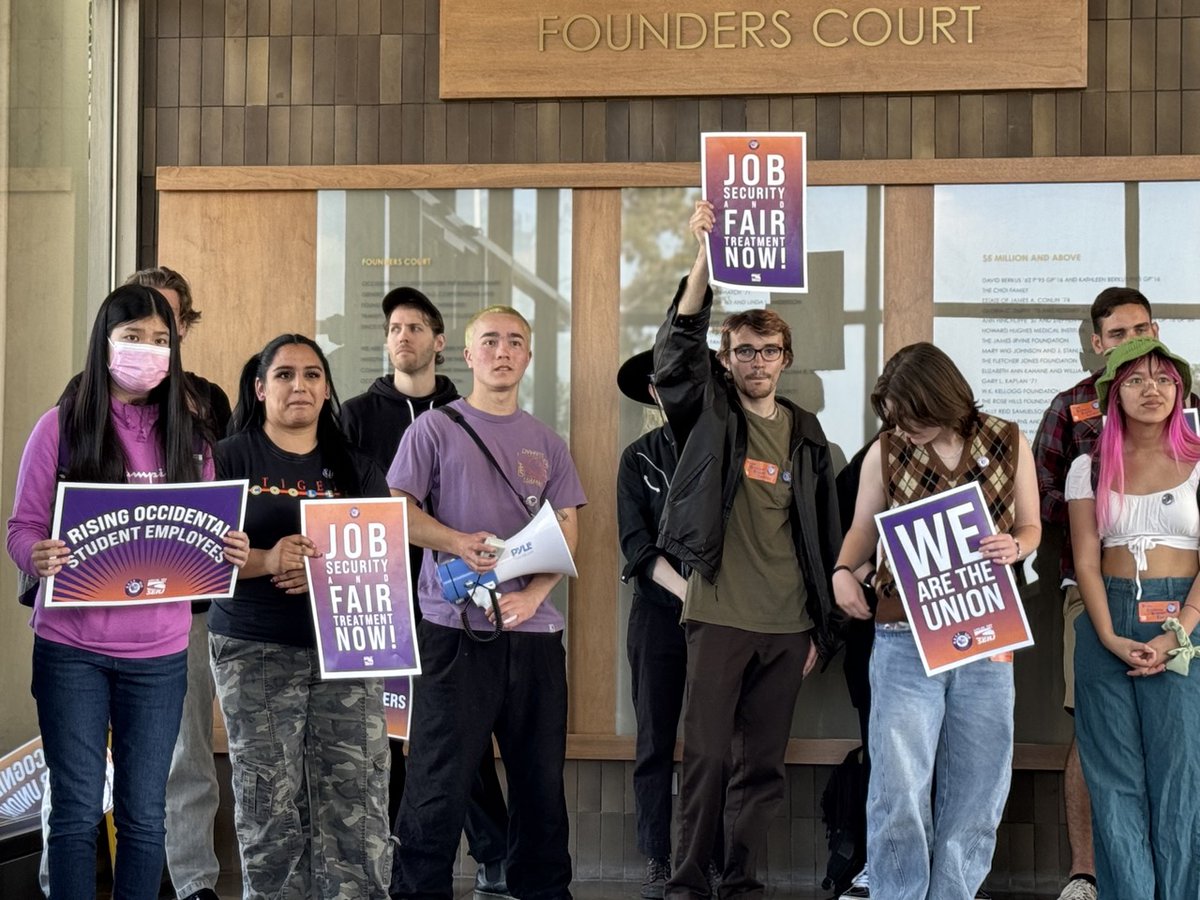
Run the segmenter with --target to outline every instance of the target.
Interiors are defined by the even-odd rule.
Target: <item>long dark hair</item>
[[[139,285],[122,285],[106,297],[97,314],[89,340],[85,362],[78,388],[60,403],[59,414],[66,423],[69,452],[66,480],[122,484],[126,478],[126,456],[111,419],[110,377],[108,368],[110,335],[119,325],[153,316],[161,318],[168,328],[170,353],[167,377],[149,393],[147,404],[158,406],[157,435],[163,449],[166,480],[170,482],[194,481],[200,477],[200,465],[196,458],[195,437],[199,432],[180,360],[178,335],[173,314],[165,298],[155,289]]]
[[[278,351],[284,346],[301,345],[313,350],[323,367],[330,396],[320,408],[317,425],[317,445],[325,465],[332,469],[335,480],[343,496],[358,496],[361,492],[361,481],[350,450],[350,446],[342,431],[340,423],[340,404],[327,358],[319,346],[312,339],[300,334],[285,333],[274,338],[258,353],[250,357],[244,365],[239,381],[237,400],[228,429],[230,437],[240,432],[263,428],[266,420],[265,404],[258,397],[255,387],[256,379],[266,385],[269,370]]]

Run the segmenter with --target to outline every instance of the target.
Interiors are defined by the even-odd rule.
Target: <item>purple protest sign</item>
[[[978,552],[980,538],[996,533],[979,484],[974,482],[879,514],[875,518],[908,622],[913,632],[927,675],[933,675],[983,658],[994,657],[1034,643],[1011,568],[985,559]]]
[[[402,498],[372,499],[302,500],[301,505],[302,532],[313,541],[322,556],[305,559],[321,674],[323,679],[400,676],[421,673],[417,649],[408,553],[406,500]]]
[[[413,693],[413,679],[410,675],[405,677],[386,678],[384,682],[384,706],[389,739],[407,741],[410,736]]]
[[[241,530],[248,482],[238,481],[148,485],[59,483],[52,536],[64,541],[72,554],[69,565],[47,580],[45,607],[118,606],[232,597],[238,569],[224,560],[224,535],[231,530]]]
[[[46,764],[42,739],[40,735],[0,757],[0,842],[19,835],[40,830],[42,807],[49,788],[49,771]],[[105,782],[102,797],[102,809],[106,814],[112,810],[113,761],[110,748],[106,754]]]
[[[706,243],[711,281],[715,285],[772,292],[807,292],[806,235],[806,135],[800,132],[768,133],[702,133],[701,163],[703,197],[714,205],[715,223]]]

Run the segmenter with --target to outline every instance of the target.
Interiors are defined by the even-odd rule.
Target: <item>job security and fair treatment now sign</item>
[[[704,198],[714,205],[715,224],[706,241],[711,283],[721,286],[772,292],[807,292],[806,227],[806,135],[799,132],[754,133],[702,133],[701,138],[702,189]]]
[[[1083,88],[1087,82],[1087,0],[984,0],[962,3],[900,2],[896,0],[789,0],[732,5],[708,0],[618,0],[602,3],[595,0],[440,0],[440,94],[443,99],[549,97],[866,93]]]
[[[305,560],[322,679],[402,676],[420,673],[409,566],[406,505],[404,498],[307,500],[301,502],[302,532],[314,542],[321,556]]]
[[[224,535],[242,527],[247,481],[237,481],[149,485],[59,483],[52,536],[65,542],[71,554],[69,564],[47,580],[46,606],[121,606],[224,597],[232,596],[238,569],[224,560]]]
[[[876,521],[909,624],[912,629],[927,676],[1034,644],[1011,568],[988,561],[978,551],[980,539],[996,532],[979,485],[974,482],[877,515]]]

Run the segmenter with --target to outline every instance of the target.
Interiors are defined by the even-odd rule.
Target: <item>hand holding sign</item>
[[[46,539],[35,543],[32,548],[32,561],[40,577],[49,577],[58,573],[70,560],[70,553],[65,542],[57,539]]]
[[[1008,533],[1002,533],[982,537],[979,542],[979,550],[982,557],[1001,564],[1015,565],[1019,560],[1019,547],[1014,537]]]
[[[695,208],[689,220],[689,231],[693,234],[702,249],[706,246],[708,235],[712,232],[715,221],[715,215],[712,203],[706,200],[697,200],[695,204]]]
[[[267,553],[265,563],[268,572],[272,574],[272,584],[289,594],[302,594],[307,592],[307,579],[304,559],[309,558],[319,558],[321,554],[311,540],[303,535],[297,534],[281,538]]]
[[[250,546],[248,533],[231,529],[224,537],[224,557],[226,561],[239,568],[243,567],[248,560]]]
[[[979,485],[974,482],[876,515],[876,520],[893,576],[927,674],[932,675],[981,659],[1033,644],[1032,638],[1010,565],[993,565],[993,559],[1016,557],[1015,542],[1010,535],[997,535]]]

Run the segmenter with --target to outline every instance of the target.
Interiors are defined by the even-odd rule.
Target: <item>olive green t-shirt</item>
[[[747,454],[725,531],[721,566],[714,585],[694,571],[689,579],[683,619],[765,633],[798,633],[814,627],[805,607],[806,589],[792,534],[791,514],[794,480],[788,451],[792,427],[792,414],[780,404],[774,418],[762,418],[747,411]]]

